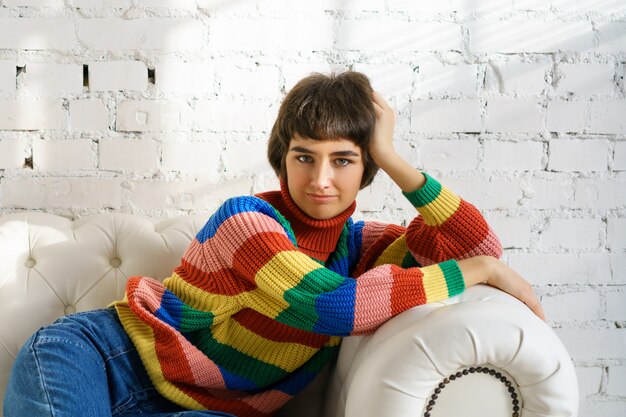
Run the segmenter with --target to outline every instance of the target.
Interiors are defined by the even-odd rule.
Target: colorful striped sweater
[[[342,336],[370,333],[396,314],[418,305],[447,298],[464,291],[464,281],[456,260],[481,254],[500,256],[502,247],[478,210],[427,175],[427,182],[421,189],[405,195],[420,213],[407,228],[375,222],[353,222],[350,216],[354,210],[354,204],[344,213],[331,220],[314,220],[299,210],[285,189],[253,196],[230,199],[211,217],[184,253],[181,263],[163,283],[147,277],[133,277],[128,280],[126,296],[116,307],[123,326],[133,341],[156,388],[167,398],[187,408],[225,411],[241,417],[269,416],[305,387],[336,356]]]

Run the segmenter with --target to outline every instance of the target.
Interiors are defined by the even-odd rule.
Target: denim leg
[[[75,314],[62,318],[35,333],[24,345],[16,358],[6,391],[4,403],[4,417],[44,416],[49,417],[117,417],[142,416],[159,417],[172,416],[188,417],[231,416],[225,413],[205,411],[186,411],[163,397],[156,391],[147,374],[135,347],[123,328],[114,309],[110,308]]]

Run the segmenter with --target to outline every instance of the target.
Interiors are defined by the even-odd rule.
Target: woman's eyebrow
[[[360,154],[354,151],[350,150],[342,150],[344,151],[340,151],[332,152],[331,155],[334,156],[349,156],[358,157],[361,155]],[[289,151],[291,152],[295,152],[307,154],[314,154],[314,152],[307,148],[298,146],[294,146],[296,147],[292,147]]]

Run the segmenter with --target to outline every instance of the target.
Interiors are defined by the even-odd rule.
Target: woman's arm
[[[502,250],[499,240],[482,215],[475,207],[452,192],[433,178],[420,172],[409,164],[395,150],[393,143],[393,132],[395,121],[394,111],[376,91],[371,97],[376,111],[377,120],[369,150],[371,157],[390,177],[402,190],[406,197],[420,213],[411,223],[402,239],[407,248],[420,265],[427,265],[451,259],[462,259],[479,255],[501,257]],[[369,236],[363,240],[373,242],[377,240]],[[363,233],[369,233],[367,227]],[[365,247],[364,252],[369,248]]]

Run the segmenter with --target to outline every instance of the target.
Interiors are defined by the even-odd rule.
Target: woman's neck
[[[335,249],[343,227],[348,218],[353,214],[356,206],[356,202],[354,202],[343,212],[336,216],[329,219],[316,219],[309,216],[298,207],[291,197],[285,183],[281,182],[281,190],[257,194],[258,197],[268,202],[282,214],[290,223],[295,234],[299,250],[308,255],[323,262],[327,260],[329,256]]]

